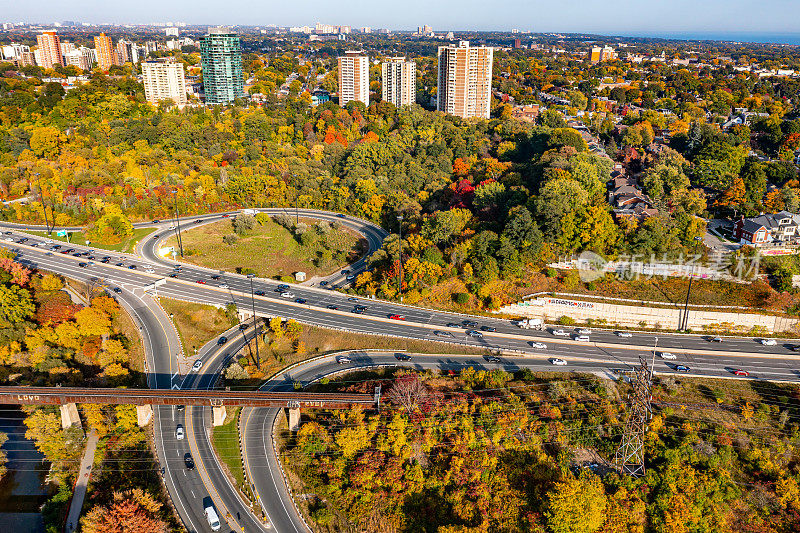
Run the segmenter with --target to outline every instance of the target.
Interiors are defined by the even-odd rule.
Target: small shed
[[[296,282],[302,282],[306,281],[306,273],[302,271],[299,271],[294,274]]]

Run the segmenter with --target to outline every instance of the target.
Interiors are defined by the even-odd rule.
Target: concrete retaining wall
[[[590,319],[611,326],[641,327],[643,322],[649,327],[657,327],[667,329],[678,329],[683,315],[683,307],[662,308],[603,303],[553,297],[541,297],[505,306],[498,311],[502,313],[534,318],[542,318],[547,322],[555,322],[560,316],[568,316],[579,322],[585,322]],[[688,329],[704,331],[757,332],[789,332],[797,330],[798,319],[741,312],[722,312],[689,308],[688,315]]]

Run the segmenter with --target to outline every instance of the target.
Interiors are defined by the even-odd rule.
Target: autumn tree
[[[548,504],[545,514],[549,529],[554,533],[593,533],[601,528],[606,518],[607,499],[603,485],[599,477],[585,472],[579,477],[568,475],[553,487],[548,494]]]

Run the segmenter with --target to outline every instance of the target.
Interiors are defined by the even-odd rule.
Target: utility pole
[[[254,336],[256,348],[256,364],[257,368],[260,368],[260,357],[258,344],[259,338],[257,327],[257,320],[255,312],[254,294],[253,287],[253,278],[256,276],[253,274],[248,274],[247,276],[250,281],[251,296],[252,312],[253,316]]]
[[[694,274],[695,265],[693,264],[690,271],[689,276],[689,281],[685,303],[683,316],[682,327],[679,327],[679,331],[681,329],[685,331],[688,329],[688,307]],[[696,241],[693,253],[696,257],[697,247],[701,239],[699,236],[694,238]]]
[[[40,173],[34,173],[37,179],[37,185],[39,190],[40,198],[42,205],[44,217],[45,221],[46,231],[49,237],[51,234],[51,230],[50,225],[48,222],[46,207],[43,196],[43,191],[41,183]]]
[[[297,192],[296,199],[295,197],[296,218],[296,226],[299,225],[299,188],[298,186]],[[293,178],[293,183],[296,187],[296,176],[293,172],[292,176]]]
[[[398,289],[398,294],[401,303],[403,301],[402,288],[403,269],[402,256],[402,225],[403,215],[401,214],[397,216],[398,222],[398,231],[399,239],[398,237],[399,251],[398,255],[399,259],[399,266]]]
[[[181,257],[185,257],[184,256],[182,245],[182,240],[179,220],[179,216],[177,196],[177,189],[172,190],[174,201],[175,212],[176,226],[176,235],[179,246],[180,253]]]
[[[644,452],[644,439],[652,413],[651,407],[652,395],[652,369],[649,370],[645,357],[640,355],[639,362],[639,367],[632,372],[631,381],[633,389],[629,415],[625,425],[621,443],[616,453],[615,462],[624,474],[639,477],[645,475]],[[655,345],[653,352],[655,356]]]

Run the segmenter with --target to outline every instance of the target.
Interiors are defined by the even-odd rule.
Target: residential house
[[[774,214],[762,214],[755,217],[747,218],[742,217],[734,223],[734,238],[745,244],[760,246],[771,244],[783,245],[800,243],[800,215],[794,214],[787,211],[782,211]]]

